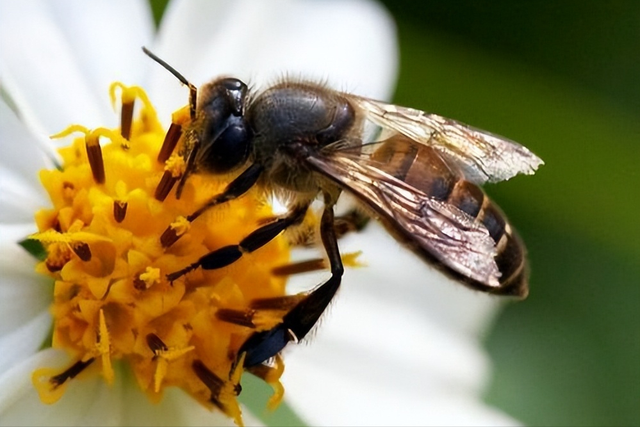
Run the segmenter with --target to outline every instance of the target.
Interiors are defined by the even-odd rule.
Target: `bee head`
[[[216,80],[203,86],[200,90],[198,102],[198,129],[199,147],[196,162],[198,168],[204,171],[217,174],[229,172],[244,165],[249,156],[251,148],[252,133],[244,117],[248,89],[246,84],[238,79],[225,77]]]

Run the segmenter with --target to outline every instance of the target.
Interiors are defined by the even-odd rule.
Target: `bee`
[[[280,353],[288,343],[302,340],[315,325],[339,289],[344,270],[335,225],[334,207],[342,191],[351,194],[369,215],[381,222],[388,232],[422,259],[470,288],[492,294],[524,298],[528,292],[528,269],[524,245],[504,214],[480,188],[481,184],[506,180],[518,174],[533,174],[543,161],[520,144],[444,117],[334,90],[312,82],[284,80],[252,96],[243,81],[232,77],[217,78],[198,90],[173,68],[143,47],[144,52],[168,70],[190,89],[191,124],[186,127],[187,150],[183,153],[187,167],[177,187],[177,197],[190,174],[239,172],[222,193],[214,197],[188,219],[192,220],[211,207],[238,198],[256,184],[289,200],[286,214],[259,228],[237,244],[215,250],[183,269],[167,276],[172,281],[196,268],[213,269],[224,267],[266,244],[289,227],[300,224],[311,204],[320,195],[324,204],[320,221],[320,239],[327,255],[331,277],[309,292],[284,315],[281,322],[270,330],[253,333],[241,347],[245,369],[261,365]]]

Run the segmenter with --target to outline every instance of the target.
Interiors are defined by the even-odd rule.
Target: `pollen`
[[[173,184],[184,172],[184,160],[172,151],[181,144],[180,127],[187,122],[188,110],[183,108],[174,114],[170,137],[162,128],[152,105],[142,89],[115,83],[109,91],[114,105],[119,92],[121,106],[120,129],[88,128],[74,124],[53,137],[73,140],[70,145],[59,150],[62,161],[60,169],[40,171],[40,179],[51,200],[51,207],[38,211],[35,216],[39,231],[29,238],[40,241],[47,251],[47,258],[38,264],[37,271],[52,278],[55,287],[51,309],[54,321],[51,346],[65,350],[74,359],[70,366],[60,369],[41,367],[33,373],[32,380],[43,402],[51,404],[62,398],[68,383],[99,374],[110,385],[121,370],[116,365],[128,364],[139,385],[153,401],[160,401],[165,387],[179,387],[206,407],[223,412],[240,425],[243,421],[237,399],[243,367],[243,356],[238,351],[251,334],[279,322],[286,311],[256,308],[258,302],[285,298],[285,276],[272,272],[289,262],[289,245],[282,236],[228,267],[209,271],[195,270],[171,282],[166,277],[191,265],[204,255],[228,244],[239,242],[274,214],[260,192],[252,189],[247,195],[233,202],[233,209],[213,208],[191,222],[187,219],[229,182],[197,174],[189,177],[180,198],[176,198]],[[251,371],[270,384],[274,391],[270,406],[279,402],[284,391],[279,380],[285,366],[279,356],[274,364]],[[256,322],[237,320],[251,318],[255,313]],[[223,313],[245,313],[235,317]],[[170,241],[162,239],[169,232]]]

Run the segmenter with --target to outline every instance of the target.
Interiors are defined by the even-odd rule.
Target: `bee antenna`
[[[197,87],[191,83],[181,74],[175,69],[144,46],[141,47],[144,53],[171,73],[173,75],[183,84],[189,87],[190,93],[189,100],[190,110],[190,114],[192,121],[195,120],[196,114]]]

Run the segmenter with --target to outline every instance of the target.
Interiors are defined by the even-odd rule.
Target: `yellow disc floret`
[[[164,172],[170,170],[173,180],[184,171],[179,158],[159,155],[165,134],[148,99],[141,89],[116,83],[111,90],[112,100],[118,88],[124,105],[121,129],[87,129],[76,124],[56,136],[79,135],[70,146],[61,149],[61,169],[40,171],[40,179],[51,199],[52,207],[38,211],[35,218],[40,232],[30,237],[40,241],[47,250],[48,257],[37,266],[38,271],[51,277],[55,283],[52,311],[54,320],[52,346],[66,350],[76,361],[63,372],[42,367],[33,373],[33,382],[44,402],[53,403],[61,397],[68,381],[90,367],[111,383],[115,374],[111,364],[125,362],[130,365],[140,387],[155,400],[159,399],[166,386],[179,386],[207,407],[218,408],[241,424],[240,410],[236,401],[242,369],[242,357],[237,350],[256,328],[230,322],[217,315],[220,310],[247,311],[253,299],[284,297],[284,276],[271,274],[275,267],[288,263],[288,245],[281,237],[224,269],[209,271],[196,270],[170,283],[165,276],[191,264],[212,250],[240,241],[273,214],[256,189],[233,203],[232,207],[215,208],[189,224],[185,219],[225,186],[226,182],[195,174],[190,177],[179,200],[167,189],[158,191]],[[275,367],[263,376],[276,391],[276,401],[283,395],[279,379],[282,372],[282,362],[279,357]],[[135,99],[143,103],[138,120],[123,117],[132,113]],[[282,314],[268,313],[263,323],[272,325]],[[169,243],[160,240],[168,229],[172,235]]]

